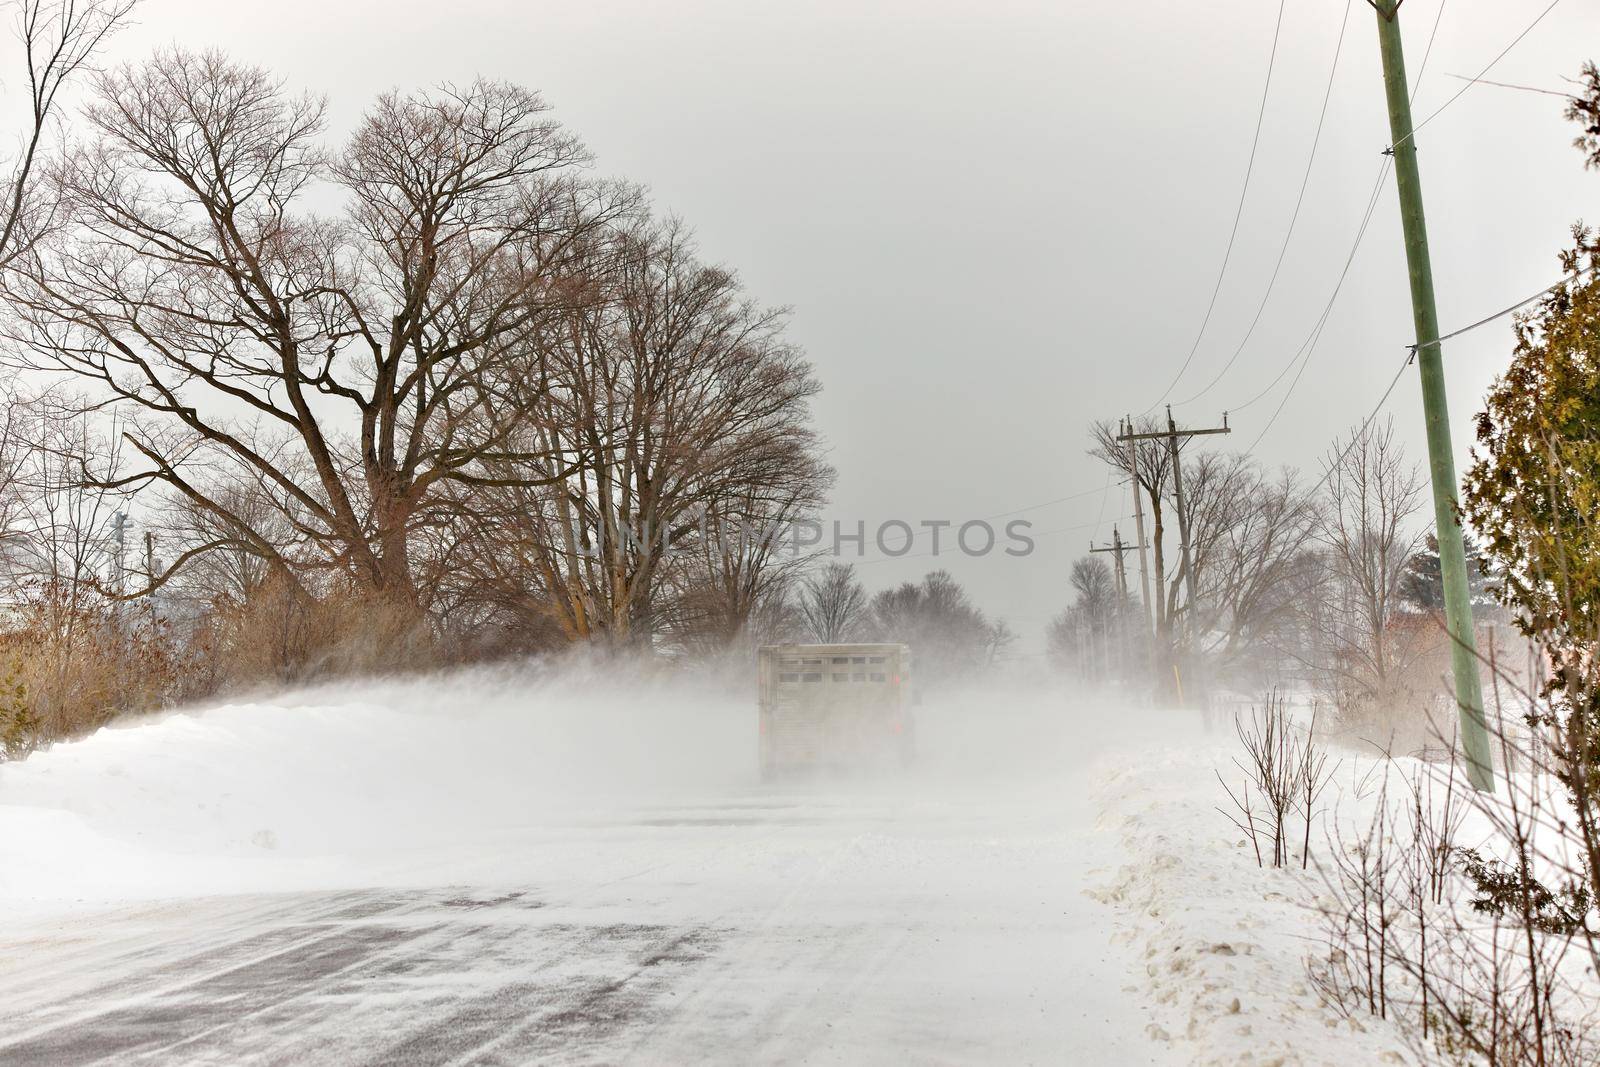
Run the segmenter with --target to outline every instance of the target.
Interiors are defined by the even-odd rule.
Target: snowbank
[[[1322,1005],[1307,977],[1305,959],[1317,946],[1322,885],[1315,873],[1257,868],[1253,851],[1215,807],[1223,797],[1214,771],[1230,767],[1236,749],[1218,744],[1158,751],[1130,766],[1102,768],[1095,788],[1102,826],[1118,832],[1129,859],[1094,895],[1117,910],[1125,925],[1119,934],[1145,961],[1138,992],[1158,1006],[1150,1036],[1174,1043],[1187,1061],[1198,1065],[1274,1067],[1414,1062],[1397,1031],[1378,1020],[1350,1021]]]
[[[682,684],[644,688],[598,671],[547,677],[511,672],[468,672],[398,684],[318,690],[121,724],[0,767],[0,900],[9,913],[63,903],[394,884],[446,884],[508,866],[495,842],[536,816],[548,824],[553,814],[580,826],[596,797],[722,784],[754,776],[755,719],[745,704]]]

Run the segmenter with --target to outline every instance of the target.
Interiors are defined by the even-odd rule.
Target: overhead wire
[[[1109,493],[1115,471],[1114,469],[1108,469],[1104,489],[1102,493],[1099,510],[1093,536],[1098,536],[1104,520],[1104,515],[1109,498]]]
[[[930,558],[950,554],[939,550],[916,553],[904,553],[897,555],[883,555],[876,558],[853,560],[853,565],[870,565],[900,560]],[[1101,518],[1091,523],[1085,523],[1036,532],[1029,531],[1031,537],[1042,537],[1071,532],[1096,529],[1104,522],[1103,511]],[[1118,516],[1115,521],[1125,521],[1133,516]],[[968,558],[980,558],[977,554],[963,553]]]
[[[1519,43],[1559,4],[1561,0],[1551,0],[1550,4],[1544,8],[1535,19],[1504,48],[1472,79],[1468,79],[1464,85],[1443,104],[1414,126],[1407,138],[1403,138],[1391,145],[1389,151],[1393,151],[1436,118],[1458,100],[1489,72]],[[1417,79],[1420,84],[1420,71]]]
[[[1392,153],[1386,152],[1380,164],[1378,175],[1352,246],[1330,297],[1307,339],[1268,386],[1243,404],[1229,408],[1229,412],[1236,412],[1252,406],[1272,391],[1298,360],[1295,375],[1278,406],[1246,451],[1251,454],[1275,423],[1298,385],[1314,353],[1372,219],[1393,159]],[[1408,99],[1413,102],[1419,92],[1436,40],[1447,0],[1441,0]]]
[[[1415,343],[1407,346],[1413,355],[1422,348],[1440,344],[1445,341],[1462,335],[1494,322],[1523,308],[1544,296],[1579,279],[1583,275],[1581,270],[1559,280],[1551,285],[1516,303],[1457,330],[1442,335],[1428,342]]]
[[[1261,139],[1261,134],[1281,37],[1281,30],[1286,0],[1280,0],[1266,75],[1245,174],[1229,237],[1208,306],[1190,351],[1176,374],[1157,400],[1140,414],[1146,414],[1164,402],[1182,378],[1191,364],[1209,325],[1230,263],[1249,190]]]
[[[1338,293],[1348,272],[1351,261],[1370,220],[1375,200],[1369,204],[1368,213],[1358,234],[1354,248],[1327,307],[1308,341],[1309,347],[1299,364],[1299,368],[1275,411],[1246,451],[1251,453],[1273,426],[1299,382],[1310,360]],[[1469,81],[1443,104],[1412,129],[1413,135],[1457,100],[1479,79],[1487,73],[1539,24],[1561,0],[1552,0],[1528,26],[1520,33],[1487,64],[1475,79]],[[1483,326],[1515,311],[1568,282],[1570,278],[1563,279],[1520,302],[1460,329],[1427,342],[1421,342],[1407,346],[1412,358],[1420,347],[1437,344]],[[1411,101],[1415,100],[1433,48],[1444,7],[1442,0],[1435,18],[1432,31],[1410,95]],[[1384,165],[1380,169],[1379,186],[1386,176],[1388,163],[1393,157],[1392,148],[1385,153]],[[1386,391],[1380,405],[1387,400],[1405,367],[1409,362],[1408,358]],[[1254,403],[1274,386],[1270,386],[1245,404],[1229,410],[1237,411]],[[1289,366],[1295,362],[1292,356]]]
[[[1404,373],[1420,348],[1461,336],[1501,319],[1568,284],[1578,281],[1583,276],[1581,271],[1565,277],[1525,299],[1461,328],[1448,332],[1429,342],[1404,346],[1407,353],[1379,399],[1350,440],[1309,492],[1315,493],[1324,484],[1331,473],[1364,435],[1367,429],[1387,402]]]
[[[1267,423],[1245,452],[1253,452],[1278,418],[1298,384],[1315,350],[1373,217],[1390,162],[1387,152],[1348,256],[1328,300],[1306,340],[1273,380],[1253,397],[1229,409],[1232,413],[1248,408],[1267,396],[1298,363],[1295,376]],[[1209,326],[1230,263],[1254,171],[1279,47],[1286,0],[1280,0],[1270,54],[1244,179],[1224,255],[1208,305],[1191,349],[1171,382],[1145,414],[1165,401],[1190,367]],[[1218,384],[1236,362],[1258,324],[1277,281],[1300,214],[1322,134],[1348,21],[1351,0],[1347,0],[1339,37],[1319,113],[1318,124],[1288,228],[1261,302],[1239,346],[1212,381],[1190,398],[1176,402],[1180,406],[1198,400]],[[1479,82],[1561,2],[1553,0],[1472,79],[1413,128],[1412,137]],[[1102,493],[1100,514],[1095,522],[1040,532],[1037,536],[1102,527],[1110,484],[1109,474],[1106,487],[1078,492],[983,517],[981,521],[1002,518]],[[1478,328],[1514,312],[1575,279],[1576,275],[1565,278],[1516,304],[1427,343],[1436,344]],[[1434,45],[1446,0],[1441,0],[1410,97],[1415,100]],[[1357,436],[1363,433],[1390,398],[1410,360],[1405,360],[1363,422]],[[935,552],[859,561],[867,564],[939,554]],[[1422,344],[1407,346],[1412,357]]]
[[[1203,397],[1223,379],[1238,360],[1254,333],[1265,311],[1278,279],[1299,218],[1322,136],[1336,74],[1348,25],[1349,13],[1354,0],[1347,0],[1312,143],[1291,217],[1265,290],[1252,320],[1231,357],[1205,387],[1188,398],[1174,403],[1180,407],[1194,402]]]
[[[1304,341],[1279,372],[1266,386],[1244,402],[1229,406],[1227,410],[1232,414],[1249,408],[1270,394],[1298,363],[1299,369],[1289,390],[1285,394],[1285,401],[1292,391],[1317,344],[1350,272],[1351,267],[1363,241],[1379,201],[1391,161],[1386,157],[1382,161],[1354,240],[1333,289],[1318,318]]]

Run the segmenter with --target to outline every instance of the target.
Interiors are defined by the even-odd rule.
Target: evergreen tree
[[[1444,592],[1437,537],[1429,533],[1424,547],[1415,552],[1407,562],[1400,586],[1400,595],[1407,604],[1420,611],[1442,613],[1444,609]],[[1497,602],[1495,586],[1490,576],[1491,565],[1484,555],[1482,546],[1470,531],[1463,531],[1467,560],[1469,595],[1476,614]]]

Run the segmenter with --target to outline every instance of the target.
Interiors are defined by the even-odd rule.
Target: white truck
[[[784,645],[763,646],[759,652],[759,760],[763,779],[796,774],[851,771],[909,763],[915,750],[910,648],[902,644]]]

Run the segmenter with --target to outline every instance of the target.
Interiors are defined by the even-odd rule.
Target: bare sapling
[[[1262,849],[1262,837],[1270,841],[1270,866],[1278,869],[1289,865],[1291,822],[1297,815],[1302,821],[1302,870],[1310,863],[1311,825],[1320,813],[1319,802],[1335,770],[1324,748],[1315,741],[1316,708],[1304,733],[1294,723],[1287,698],[1274,690],[1248,717],[1235,716],[1235,732],[1245,754],[1233,761],[1243,780],[1236,792],[1218,772],[1217,776],[1229,798],[1231,810],[1218,808],[1252,843],[1259,867],[1269,865]]]

